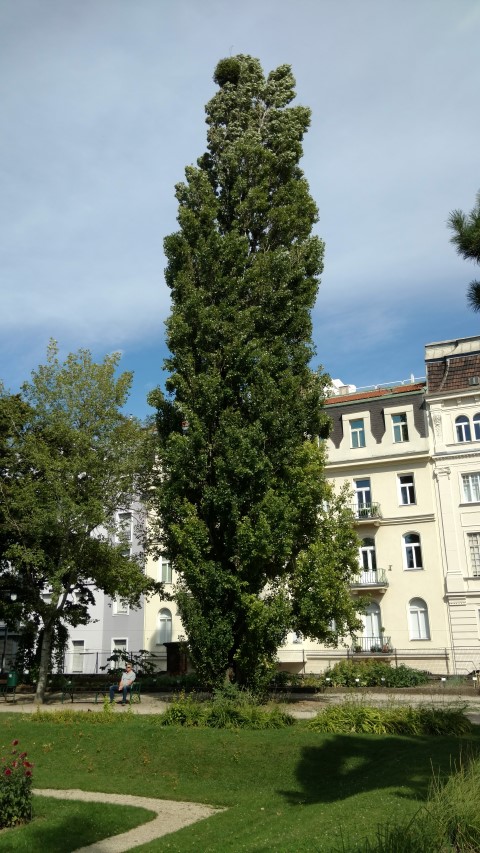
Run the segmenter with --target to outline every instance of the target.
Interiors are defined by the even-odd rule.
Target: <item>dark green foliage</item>
[[[308,722],[308,728],[321,733],[331,733],[340,734],[347,733],[413,735],[463,735],[472,731],[472,723],[463,715],[463,709],[430,707],[392,706],[379,708],[355,702],[348,702],[341,705],[332,706],[318,713],[316,717]]]
[[[48,347],[46,363],[33,370],[31,381],[23,383],[20,396],[8,395],[0,385],[0,588],[17,593],[16,603],[5,604],[8,595],[0,594],[0,616],[4,614],[9,627],[18,622],[25,624],[28,636],[22,644],[21,663],[28,663],[28,642],[39,647],[38,658],[30,661],[38,670],[37,701],[43,701],[53,647],[60,654],[66,635],[61,623],[75,626],[89,622],[89,607],[93,601],[92,584],[112,596],[119,594],[133,606],[139,606],[142,594],[158,586],[146,578],[138,562],[126,555],[121,532],[115,529],[115,512],[122,509],[129,509],[137,488],[143,460],[144,431],[140,423],[123,415],[120,409],[126,402],[132,377],[129,373],[116,375],[120,354],[109,355],[97,365],[87,350],[68,355],[63,364],[58,360],[58,346],[53,340]],[[117,544],[113,544],[113,532],[117,533]]]
[[[397,667],[393,667],[388,663],[371,659],[363,661],[341,661],[325,671],[320,678],[321,683],[324,687],[327,683],[326,678],[330,679],[330,685],[336,687],[374,687],[378,686],[399,688],[415,686],[428,683],[429,679],[425,672],[408,667],[402,664]]]
[[[294,80],[289,66],[280,66],[265,78],[258,60],[241,55],[220,61],[214,74],[220,89],[207,106],[208,150],[186,173],[186,182],[177,186],[179,230],[165,239],[166,279],[172,293],[172,312],[167,322],[168,358],[167,397],[158,390],[149,397],[157,409],[160,478],[155,503],[162,528],[158,533],[181,579],[175,596],[189,640],[190,657],[196,669],[210,684],[221,683],[228,669],[239,683],[262,690],[274,670],[275,653],[290,628],[333,643],[358,625],[346,582],[358,568],[356,539],[344,496],[335,498],[324,477],[324,451],[317,437],[328,433],[328,421],[322,408],[327,376],[312,371],[311,313],[323,264],[323,244],[312,232],[318,212],[299,164],[311,113],[303,106],[289,106],[294,97]]]
[[[450,240],[456,247],[457,253],[467,260],[471,260],[480,265],[480,190],[476,196],[476,202],[474,208],[467,214],[460,210],[455,210],[449,215],[448,226],[454,233]],[[480,281],[471,281],[467,291],[467,299],[470,306],[476,312],[480,311]]]
[[[166,726],[174,725],[179,726],[235,729],[240,728],[255,730],[260,729],[277,729],[292,725],[294,721],[293,717],[276,706],[269,710],[260,707],[247,692],[243,697],[241,693],[229,695],[219,691],[214,697],[213,701],[198,701],[195,696],[181,694],[170,704],[160,720],[161,725]]]

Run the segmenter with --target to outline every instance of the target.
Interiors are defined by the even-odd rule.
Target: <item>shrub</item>
[[[15,748],[3,747],[0,769],[0,828],[12,827],[16,825],[31,820],[32,814],[32,797],[31,786],[33,765],[28,761],[27,752],[19,753],[17,739],[10,744]]]
[[[178,725],[188,727],[264,729],[283,728],[294,723],[293,718],[284,712],[277,706],[270,710],[262,709],[256,702],[252,702],[248,694],[238,691],[238,696],[229,697],[223,694],[223,689],[215,692],[213,701],[201,701],[191,694],[187,696],[183,693],[177,696],[160,718],[161,726]]]
[[[354,733],[412,735],[460,735],[470,733],[473,727],[460,708],[447,708],[399,706],[393,706],[386,708],[377,708],[360,703],[350,702],[342,705],[332,706],[322,711],[307,723],[307,727],[320,733]]]
[[[389,663],[372,659],[363,661],[341,661],[330,668],[322,675],[322,685],[329,683],[333,686],[354,687],[359,686],[368,687],[381,686],[398,688],[415,686],[428,682],[428,675],[424,672],[408,667],[402,664],[397,667],[391,667]],[[329,678],[330,682],[325,681]]]

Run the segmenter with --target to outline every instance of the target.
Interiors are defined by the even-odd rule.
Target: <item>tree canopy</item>
[[[454,232],[451,241],[456,247],[457,253],[467,260],[471,260],[480,265],[480,190],[476,196],[476,203],[472,210],[467,214],[459,210],[455,210],[450,213],[447,226]],[[467,300],[471,308],[475,311],[480,311],[480,281],[474,280],[469,285],[467,291]]]
[[[128,372],[116,376],[119,354],[108,355],[101,363],[93,363],[89,350],[81,350],[60,363],[56,343],[50,342],[46,363],[33,372],[31,381],[23,384],[20,395],[0,391],[0,604],[5,610],[6,592],[17,592],[17,601],[6,608],[8,617],[40,628],[41,646],[37,699],[43,701],[53,637],[60,624],[83,624],[89,621],[88,609],[93,600],[92,585],[112,596],[119,595],[133,606],[139,606],[142,595],[154,587],[133,558],[126,557],[122,533],[116,526],[117,511],[129,508],[136,491],[136,479],[141,469],[144,431],[140,423],[122,414],[121,409],[127,398],[132,378]]]
[[[309,368],[313,353],[311,316],[323,263],[323,242],[311,232],[319,216],[300,166],[303,137],[311,121],[309,108],[292,105],[295,81],[287,64],[264,76],[259,60],[241,54],[218,62],[214,79],[220,88],[206,107],[208,151],[186,170],[186,181],[176,186],[179,230],[165,238],[166,280],[171,290],[172,310],[168,322],[167,394],[158,390],[149,397],[157,409],[159,456],[156,504],[161,540],[179,576],[176,597],[195,668],[214,683],[230,669],[238,682],[254,687],[264,678],[290,628],[332,643],[358,625],[347,584],[351,573],[358,570],[357,543],[344,497],[335,497],[324,476],[324,449],[320,437],[329,433],[323,402],[328,377]]]

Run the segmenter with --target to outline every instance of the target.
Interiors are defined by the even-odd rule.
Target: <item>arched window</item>
[[[411,640],[430,640],[430,635],[428,612],[428,608],[426,603],[423,599],[417,598],[413,598],[409,603],[409,628]]]
[[[480,440],[480,413],[478,413],[474,415],[473,420],[474,434],[475,440]]]
[[[421,549],[420,536],[415,533],[408,533],[403,536],[405,567],[407,569],[423,569],[422,554]]]
[[[172,616],[170,610],[166,608],[164,608],[159,611],[158,618],[158,636],[157,645],[161,645],[167,642],[171,642],[172,636]]]
[[[363,539],[359,551],[359,560],[361,569],[365,572],[369,572],[376,571],[377,567],[376,559],[375,542],[373,538],[368,537]]]
[[[456,433],[458,442],[462,442],[471,441],[471,432],[470,423],[468,417],[463,415],[456,418],[455,422],[456,426]]]

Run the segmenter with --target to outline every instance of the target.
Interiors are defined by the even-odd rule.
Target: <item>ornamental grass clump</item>
[[[0,783],[0,829],[11,827],[32,820],[32,793],[31,789],[33,764],[29,760],[26,752],[20,753],[18,749],[18,740],[14,740],[9,747],[2,747]]]
[[[384,708],[378,708],[358,702],[349,702],[341,705],[328,707],[307,723],[307,727],[320,733],[331,733],[389,734],[410,736],[414,735],[434,735],[455,736],[467,734],[472,731],[472,723],[464,716],[462,707],[447,708],[400,706],[391,706]]]
[[[344,845],[342,853],[477,853],[480,849],[480,810],[478,806],[480,799],[480,759],[476,757],[469,761],[462,759],[446,782],[435,776],[432,784],[426,804],[421,807],[410,821],[397,824],[388,824],[377,827],[375,840],[366,840],[347,850]]]

